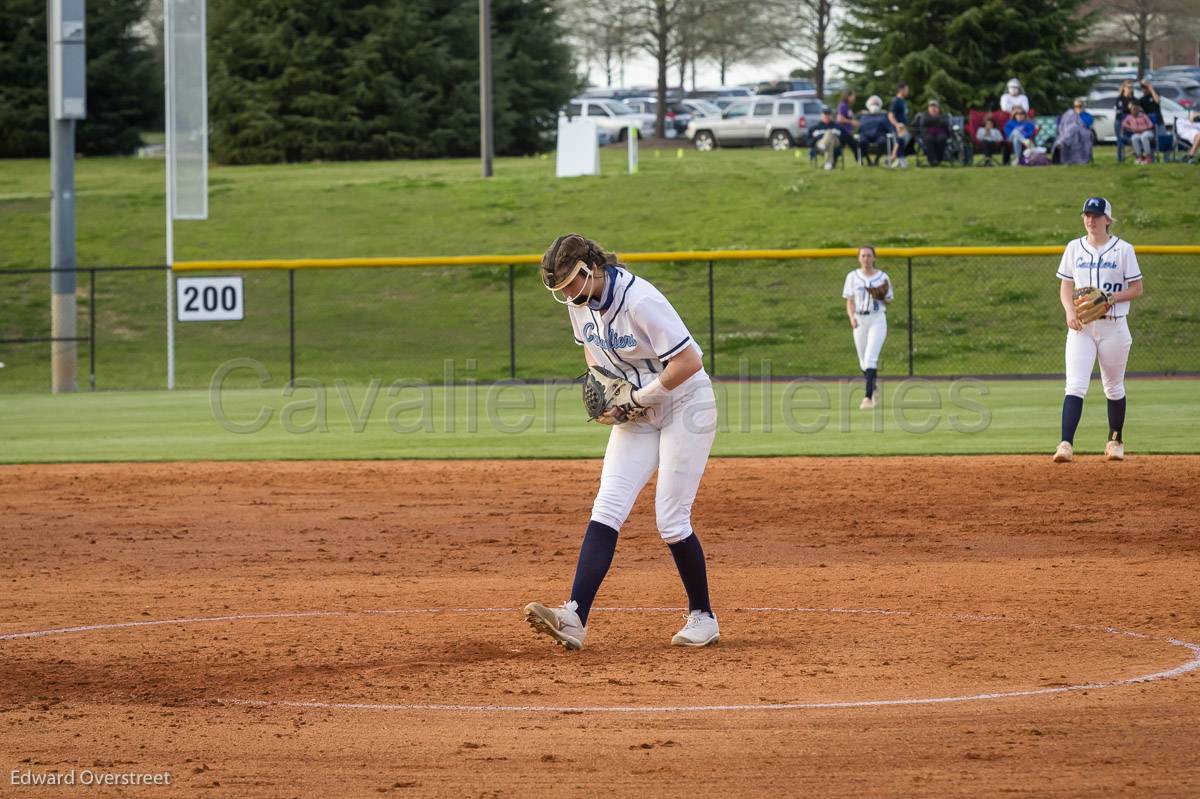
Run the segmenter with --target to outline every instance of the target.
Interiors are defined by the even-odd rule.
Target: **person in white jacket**
[[[1027,113],[1031,110],[1028,98],[1025,94],[1019,80],[1014,77],[1008,81],[1006,93],[1000,97],[1000,107],[1003,112],[1011,114],[1018,107],[1023,108]]]

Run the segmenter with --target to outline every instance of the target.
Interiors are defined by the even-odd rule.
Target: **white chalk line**
[[[934,697],[816,702],[709,705],[619,706],[484,705],[423,703],[347,703],[314,701],[223,699],[209,700],[223,705],[261,708],[272,707],[304,709],[489,713],[496,712],[541,713],[636,713],[655,714],[805,710],[930,705],[1039,696],[1104,689],[1171,679],[1200,669],[1200,644],[1165,637],[1162,642],[1191,651],[1191,659],[1170,669],[1116,680],[1032,689]],[[95,624],[23,632],[0,634],[0,641],[35,638],[78,633],[171,625],[299,618],[324,618],[380,615],[479,614],[519,611],[510,607],[487,607],[483,608],[416,608],[351,611],[302,611],[228,615]],[[1152,640],[1151,635],[1107,626],[1068,624],[1057,625],[1034,620],[994,615],[960,613],[926,614],[968,621],[1020,623],[1046,627],[1051,626]],[[727,608],[723,613],[823,613],[911,617],[916,615],[913,611],[867,608],[762,607]],[[607,607],[592,609],[601,612],[685,612],[683,607]]]

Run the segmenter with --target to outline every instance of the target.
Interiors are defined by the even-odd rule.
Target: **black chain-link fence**
[[[567,314],[542,288],[535,265],[496,266],[245,270],[245,320],[176,324],[176,387],[207,387],[217,369],[234,358],[249,358],[263,365],[277,386],[296,376],[352,384],[403,379],[430,383],[570,378],[582,371],[583,359],[572,340]],[[878,259],[894,285],[895,299],[888,312],[889,333],[881,358],[882,373],[926,375],[1061,375],[1065,329],[1055,273],[1059,256],[992,255]],[[842,293],[845,277],[857,264],[851,257],[780,261],[698,261],[633,264],[630,269],[659,288],[674,305],[705,352],[705,365],[718,377],[840,376],[857,374],[857,361]],[[79,270],[79,324],[80,389],[88,388],[89,361],[94,357],[95,386],[100,389],[162,388],[166,384],[165,277],[162,269],[115,271],[99,268]],[[1200,255],[1140,255],[1147,293],[1134,302],[1129,320],[1134,339],[1129,368],[1132,373],[1165,374],[1200,373]],[[0,391],[50,389],[50,344],[39,339],[49,337],[49,281],[46,273],[21,273],[0,271]],[[245,369],[231,376],[233,384],[259,385],[260,377]]]

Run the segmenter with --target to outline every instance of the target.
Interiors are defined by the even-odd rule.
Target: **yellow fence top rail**
[[[540,263],[540,254],[511,254],[503,255],[404,257],[178,261],[173,264],[173,271],[238,271],[268,269],[311,269],[397,267],[427,267],[532,264]],[[626,263],[651,262],[775,260],[790,260],[857,257],[857,248],[829,248],[822,249],[701,250],[631,253],[617,253],[620,260]],[[876,254],[881,258],[892,258],[1006,256],[1045,256],[1062,254],[1063,246],[995,247],[987,246],[898,248],[894,247],[879,247]],[[1135,247],[1138,254],[1155,255],[1200,255],[1200,245],[1144,245]]]

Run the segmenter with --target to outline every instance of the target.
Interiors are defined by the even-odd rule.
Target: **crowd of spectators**
[[[1058,117],[1036,117],[1020,80],[1012,78],[998,102],[999,111],[987,112],[967,125],[963,119],[945,115],[937,98],[929,98],[924,110],[910,115],[910,86],[900,82],[885,111],[884,102],[878,95],[869,96],[861,113],[855,113],[856,94],[847,90],[835,109],[823,107],[820,121],[808,130],[814,156],[822,155],[827,169],[832,169],[847,149],[865,164],[877,165],[882,158],[893,168],[907,168],[909,156],[919,151],[930,166],[937,166],[961,155],[968,142],[985,166],[993,166],[998,159],[1010,165],[1085,164],[1092,160],[1095,119],[1080,97]],[[1115,103],[1115,135],[1133,149],[1135,164],[1151,163],[1164,130],[1160,96],[1149,81],[1141,81],[1142,95],[1136,97],[1133,80],[1123,82]],[[1191,148],[1184,160],[1196,162],[1200,149],[1200,110],[1178,122],[1176,133]]]

